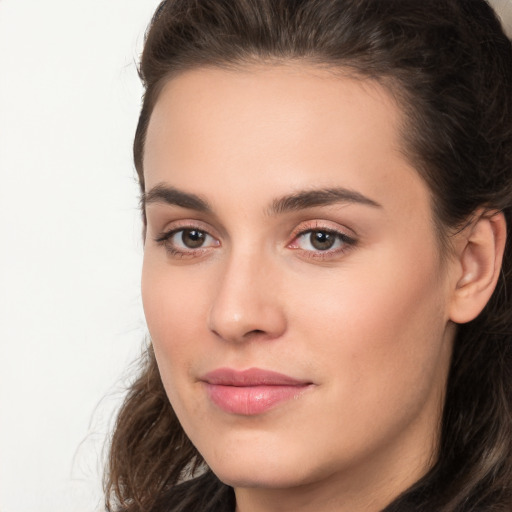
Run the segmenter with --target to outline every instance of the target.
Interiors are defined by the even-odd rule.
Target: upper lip
[[[250,368],[242,371],[229,368],[220,368],[204,374],[200,380],[213,385],[218,385],[242,387],[261,386],[301,386],[311,384],[311,382],[294,378],[284,374],[268,370],[257,368]]]

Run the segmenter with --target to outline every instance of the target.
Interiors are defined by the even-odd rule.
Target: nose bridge
[[[221,338],[230,341],[243,341],[255,334],[268,339],[275,338],[284,332],[286,325],[286,319],[279,298],[277,282],[279,272],[272,263],[270,257],[261,250],[245,247],[232,250],[224,263],[224,272],[220,272],[216,293],[212,301],[209,318],[209,328]]]

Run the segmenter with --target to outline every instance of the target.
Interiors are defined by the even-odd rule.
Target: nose
[[[208,321],[210,330],[223,340],[233,342],[240,342],[255,338],[266,340],[276,339],[284,333],[287,326],[286,317],[279,290],[278,278],[279,270],[275,268],[268,262],[264,262],[262,255],[241,255],[237,257],[233,254],[227,263],[223,273],[221,272],[210,310]]]

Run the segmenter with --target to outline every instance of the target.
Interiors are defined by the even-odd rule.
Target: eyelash
[[[287,247],[296,250],[300,250],[306,257],[321,260],[325,260],[343,255],[349,250],[357,244],[357,240],[354,238],[341,231],[316,224],[314,226],[300,229],[293,236],[292,242],[287,245]],[[333,244],[338,244],[339,246],[335,248],[330,247],[324,250],[319,249],[315,250],[308,250],[299,248],[297,240],[302,239],[307,239],[308,235],[310,237],[315,233],[330,236],[334,238]],[[308,242],[311,246],[311,237]]]
[[[212,246],[204,247],[202,246],[196,249],[180,249],[171,243],[172,238],[179,233],[185,234],[183,233],[187,231],[195,231],[205,236],[205,239],[210,238],[216,242],[213,247],[221,245],[212,235],[211,235],[205,230],[197,226],[182,226],[175,228],[163,233],[155,239],[155,242],[163,246],[170,256],[179,258],[194,257],[200,256]]]
[[[287,248],[294,250],[301,251],[304,257],[320,260],[324,260],[342,255],[357,244],[356,239],[338,230],[319,225],[317,221],[314,225],[306,227],[296,231],[292,236],[292,241],[287,244]],[[220,246],[220,242],[217,240],[205,230],[200,227],[192,225],[188,225],[175,228],[163,233],[154,239],[156,243],[163,246],[169,255],[176,258],[190,258],[199,257],[212,248]],[[212,245],[202,246],[196,249],[191,248],[181,249],[171,243],[172,238],[181,233],[183,237],[185,231],[195,231],[201,234],[207,240],[209,238],[216,242]],[[342,245],[334,249],[330,247],[324,250],[319,249],[315,250],[301,249],[296,241],[302,238],[311,237],[312,233],[322,234],[334,237],[333,245],[338,244]]]

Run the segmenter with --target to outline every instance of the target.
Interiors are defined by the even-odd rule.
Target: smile
[[[220,368],[205,375],[200,380],[205,383],[207,393],[210,400],[217,406],[224,411],[232,414],[248,416],[261,414],[284,402],[297,398],[313,385],[309,382],[295,379],[286,375],[256,368],[252,368],[244,371],[238,371],[227,368]]]

